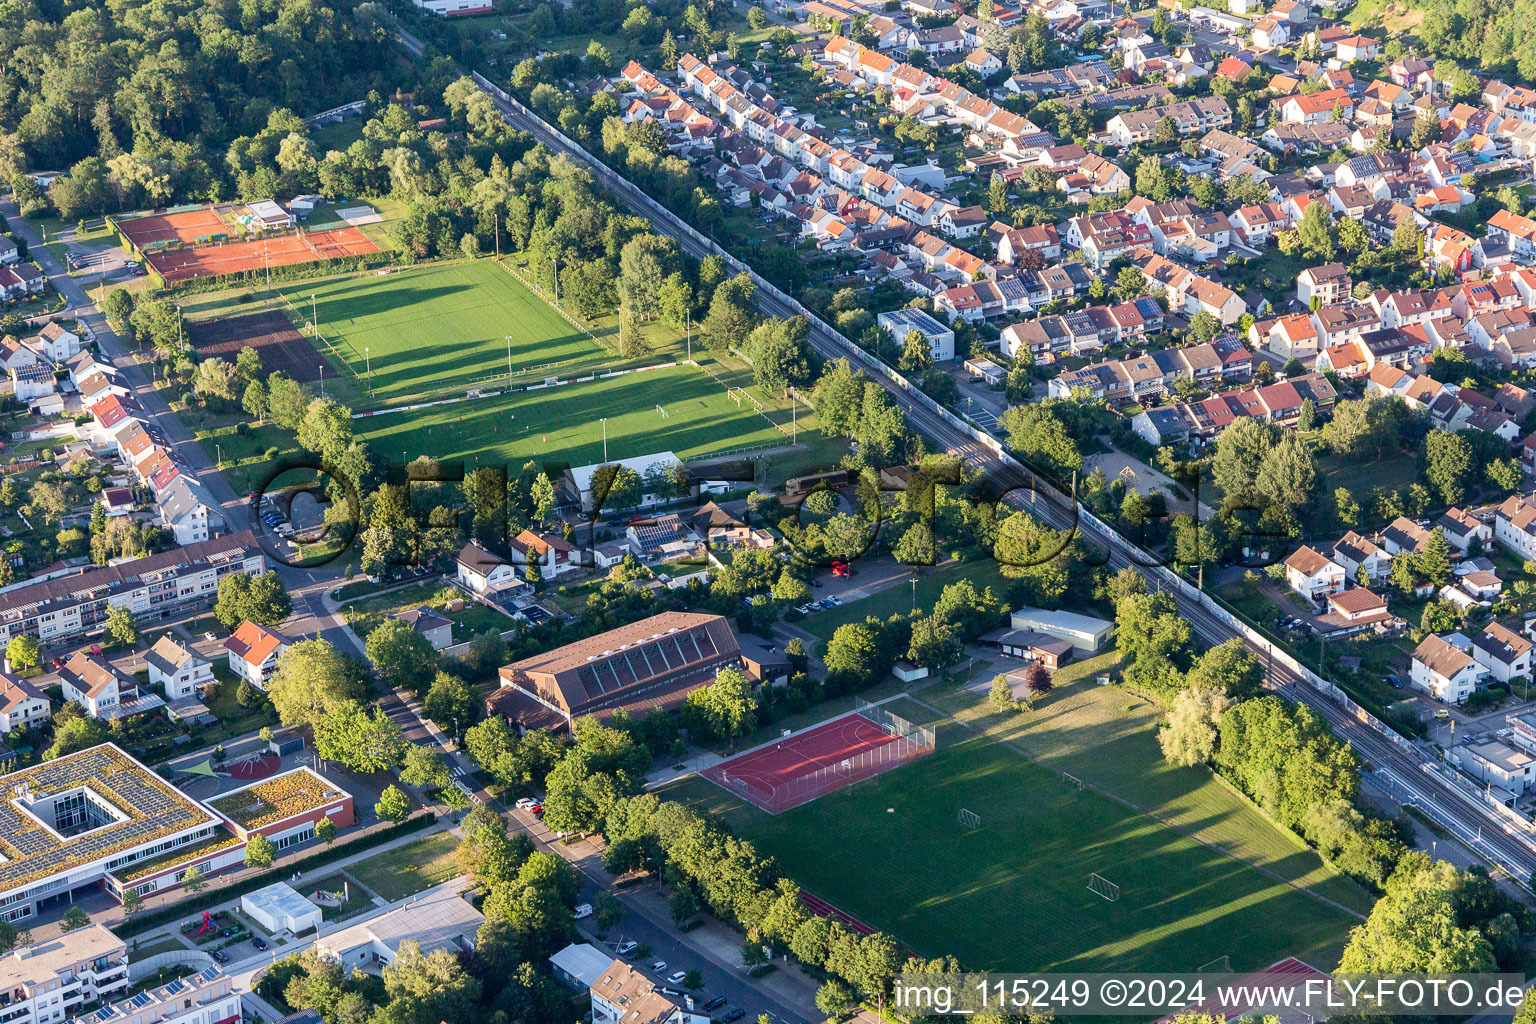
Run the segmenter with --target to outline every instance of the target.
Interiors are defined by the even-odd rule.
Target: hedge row
[[[254,891],[274,882],[288,880],[293,873],[311,870],[420,830],[432,824],[437,818],[432,812],[424,813],[346,844],[329,846],[291,863],[276,865],[268,870],[225,886],[209,889],[207,894],[222,902]],[[186,918],[191,912],[180,903],[133,915],[110,929],[120,937],[129,937]]]
[[[397,252],[385,251],[369,256],[348,256],[270,267],[270,279],[274,281],[295,281],[350,272],[360,272],[401,262]],[[268,279],[268,271],[262,267],[249,270],[163,283],[162,289],[179,295],[216,291],[262,283]],[[153,270],[158,284],[164,280]]]

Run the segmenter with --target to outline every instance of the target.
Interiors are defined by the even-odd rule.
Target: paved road
[[[1480,854],[1501,865],[1523,883],[1536,869],[1536,841],[1529,832],[1516,833],[1495,811],[1464,801],[1448,784],[1424,772],[1427,757],[1401,749],[1318,690],[1307,679],[1273,658],[1266,645],[1253,643],[1246,635],[1165,580],[1153,557],[1117,534],[1100,536],[1080,520],[1073,501],[1011,459],[1004,459],[974,436],[910,396],[871,355],[834,332],[814,323],[808,340],[824,358],[846,357],[886,388],[914,428],[985,473],[1016,507],[1025,507],[1055,529],[1076,528],[1108,551],[1112,569],[1133,567],[1158,588],[1168,589],[1202,640],[1214,645],[1239,636],[1269,667],[1269,686],[1315,709],[1376,771],[1390,774],[1404,800],[1430,806],[1462,837],[1473,841]],[[675,237],[683,249],[696,258],[712,253],[712,247],[680,220],[623,177],[566,143],[549,125],[516,103],[491,94],[506,119],[515,127],[527,131],[551,149],[581,161],[616,198],[651,218],[654,228]],[[760,286],[758,303],[764,313],[782,318],[797,315],[801,311]],[[408,51],[420,54],[420,43],[402,32],[402,42]]]

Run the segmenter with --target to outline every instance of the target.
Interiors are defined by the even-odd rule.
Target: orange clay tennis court
[[[380,250],[369,238],[356,228],[340,228],[333,230],[260,239],[185,249],[146,253],[146,260],[168,283],[333,258],[371,254]]]
[[[119,229],[133,244],[141,249],[145,246],[177,241],[190,242],[213,235],[235,233],[213,208],[203,209],[117,221]]]

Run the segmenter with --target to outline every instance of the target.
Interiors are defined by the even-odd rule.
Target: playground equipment
[[[202,915],[202,923],[196,933],[199,937],[209,930],[213,927],[213,924],[210,912],[204,911]]]

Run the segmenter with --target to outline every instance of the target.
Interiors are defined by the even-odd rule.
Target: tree
[[[702,909],[696,893],[691,885],[677,885],[668,900],[669,913],[676,924],[682,925],[696,918]]]
[[[248,620],[272,628],[282,623],[292,612],[291,599],[276,571],[272,570],[257,576],[251,576],[241,573],[231,573],[220,581],[213,611],[215,616],[225,629],[232,630],[241,622]]]
[[[451,788],[452,779],[445,759],[435,749],[415,744],[409,744],[404,755],[404,763],[400,773],[401,781],[420,790],[429,791],[436,790],[441,791]]]
[[[1442,528],[1436,527],[1430,532],[1423,551],[1418,554],[1417,565],[1418,572],[1438,588],[1445,585],[1450,581],[1452,574],[1450,546]]]
[[[756,722],[758,703],[750,681],[739,669],[729,668],[718,672],[714,681],[689,693],[685,707],[685,720],[702,728],[713,736],[733,742],[736,736],[749,730]]]
[[[946,620],[935,614],[915,620],[911,625],[911,639],[905,656],[916,665],[941,671],[957,662],[963,652],[963,647],[954,627]]]
[[[12,671],[36,667],[40,663],[41,653],[40,644],[36,638],[27,634],[18,634],[9,641],[6,647],[6,658]]]
[[[429,719],[444,729],[453,729],[456,738],[460,734],[460,730],[469,726],[473,720],[476,704],[475,694],[464,680],[446,672],[438,672],[424,699],[423,706]]]
[[[207,888],[207,882],[202,869],[194,865],[186,870],[181,881],[182,888],[188,893],[194,895],[199,894]]]
[[[925,335],[920,331],[913,329],[908,332],[903,341],[903,347],[898,366],[903,373],[919,373],[931,367],[933,363],[931,346]]]
[[[81,908],[77,906],[70,906],[61,919],[61,926],[64,933],[87,927],[91,923],[89,915]]]
[[[1221,322],[1211,313],[1202,309],[1190,318],[1189,332],[1199,342],[1207,342],[1221,332]]]
[[[998,673],[993,679],[988,695],[988,703],[994,710],[1003,711],[1016,709],[1019,702],[1014,698],[1011,685],[1005,675]]]
[[[403,688],[418,693],[426,689],[436,673],[438,665],[437,653],[426,636],[401,619],[390,617],[373,629],[367,636],[366,653],[384,685],[393,688]]]
[[[839,978],[830,978],[821,985],[816,992],[815,1000],[816,1008],[827,1017],[835,1020],[841,1018],[857,1005],[858,1001],[857,993]]]
[[[1464,436],[1434,429],[1425,435],[1423,449],[1423,472],[1426,480],[1447,504],[1458,504],[1463,499],[1467,482],[1473,467],[1473,448]]]
[[[126,888],[123,893],[121,903],[125,917],[130,919],[139,913],[144,909],[144,899],[135,888]],[[4,939],[4,929],[0,927],[0,952],[7,951],[7,945]]]
[[[268,684],[268,695],[283,725],[316,724],[333,711],[349,703],[362,700],[365,695],[365,686],[342,656],[324,639],[297,641],[279,657],[277,669]]]
[[[112,605],[108,608],[105,624],[106,634],[125,648],[131,649],[138,645],[140,638],[137,622],[132,613],[127,607],[120,605]]]
[[[753,329],[756,315],[753,309],[755,294],[755,282],[746,274],[739,274],[720,284],[715,290],[703,327],[704,338],[711,349],[722,350],[745,339]]]
[[[1166,759],[1173,764],[1186,767],[1210,762],[1216,747],[1220,717],[1233,702],[1221,688],[1207,686],[1191,686],[1175,695],[1167,715],[1158,732],[1158,740]]]
[[[1055,688],[1050,670],[1038,662],[1030,663],[1026,670],[1023,682],[1028,699],[1032,702],[1035,698],[1043,696],[1051,692]]]
[[[375,805],[375,811],[379,817],[393,821],[397,823],[402,822],[409,816],[410,810],[409,798],[397,786],[391,785],[381,793],[379,801]]]
[[[330,846],[337,837],[339,829],[329,816],[321,818],[315,825],[315,834],[326,846]]]
[[[78,713],[68,718],[60,726],[59,717],[68,708],[78,709],[78,705],[71,704],[55,714],[53,742],[44,752],[44,760],[52,760],[100,744],[108,739],[109,734],[105,726],[94,719]]]
[[[1330,210],[1327,204],[1321,203],[1308,204],[1297,227],[1298,239],[1304,253],[1311,257],[1326,261],[1334,258],[1335,244]]]
[[[272,841],[258,833],[254,833],[248,838],[245,851],[244,862],[246,866],[261,869],[270,868],[275,860],[276,848]]]
[[[1387,883],[1385,895],[1378,900],[1364,924],[1353,929],[1338,969],[1345,972],[1374,973],[1474,973],[1494,970],[1493,948],[1475,927],[1461,927],[1458,894],[1462,886],[1459,871],[1452,864],[1423,857],[1406,869],[1400,869]]]
[[[320,719],[312,723],[316,753],[323,759],[338,762],[353,771],[366,774],[388,770],[399,765],[406,755],[408,745],[398,724],[380,707],[367,708],[353,700],[328,708]]]
[[[826,667],[828,683],[838,684],[842,690],[857,689],[876,678],[878,639],[874,631],[864,624],[850,623],[838,627],[828,642],[823,662]]]

